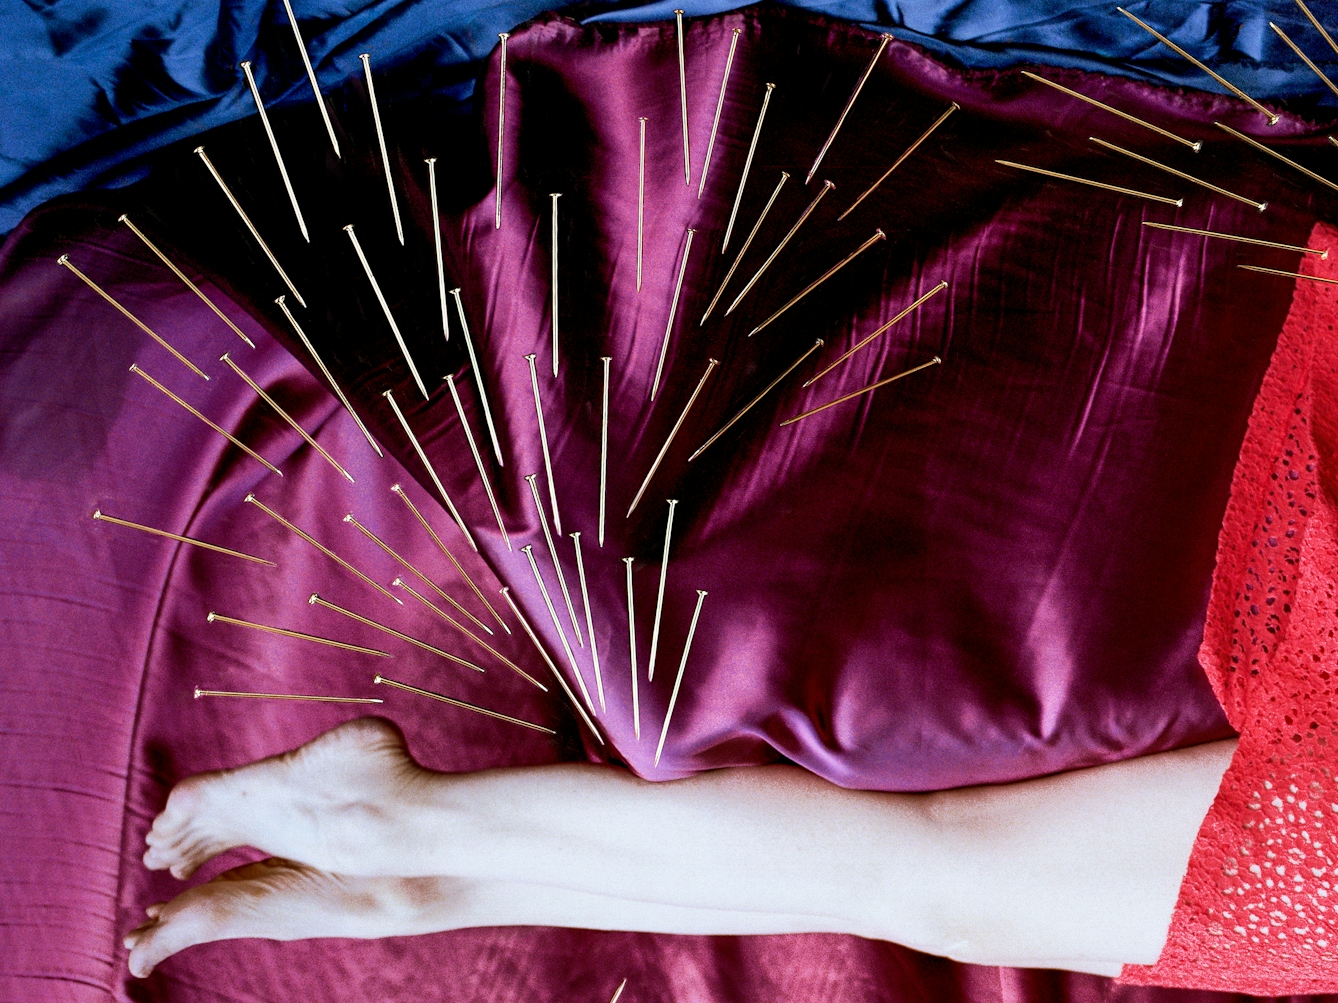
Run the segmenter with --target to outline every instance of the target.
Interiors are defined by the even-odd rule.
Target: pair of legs
[[[1020,783],[920,794],[849,791],[788,765],[719,770],[668,783],[649,783],[613,767],[573,764],[439,775],[414,763],[397,728],[378,718],[349,722],[290,753],[236,769],[190,777],[176,786],[148,836],[145,864],[183,879],[211,857],[234,846],[255,846],[272,859],[235,869],[148,910],[149,919],[126,937],[131,973],[142,977],[164,958],[194,944],[232,938],[384,937],[492,925],[540,925],[692,934],[849,933],[893,942],[965,962],[1117,974],[1121,963],[1153,964],[1162,947],[1194,838],[1235,749],[1231,740]]]

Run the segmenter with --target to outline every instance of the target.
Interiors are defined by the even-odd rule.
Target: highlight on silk
[[[423,3],[366,8],[256,0],[230,10],[227,33],[205,8],[104,11],[73,4],[13,14],[13,71],[1,85],[0,448],[7,666],[2,987],[15,1000],[537,999],[656,1003],[1126,998],[1171,1003],[1189,990],[1270,997],[1338,994],[1338,431],[1338,3],[1290,0],[1201,11],[1160,1],[1056,11],[1036,1],[895,6],[688,6]]]

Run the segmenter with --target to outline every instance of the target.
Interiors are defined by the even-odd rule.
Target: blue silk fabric
[[[0,57],[0,233],[9,232],[29,209],[54,196],[90,186],[118,185],[143,175],[153,150],[254,113],[254,104],[236,64],[250,58],[266,104],[312,103],[312,96],[282,3],[277,0],[226,0],[218,4],[110,3],[87,0],[23,4],[0,5]],[[1120,74],[1173,86],[1222,91],[1218,85],[1117,12],[1114,3],[1075,5],[1048,0],[944,0],[915,4],[851,0],[801,0],[792,6],[894,32],[960,67],[996,69],[1032,62]],[[647,4],[456,0],[362,3],[296,0],[293,7],[323,88],[332,90],[361,72],[358,55],[367,51],[378,68],[413,66],[411,90],[467,103],[483,60],[496,43],[497,34],[548,9],[566,9],[579,19],[633,22],[672,18],[676,0]],[[1272,19],[1331,77],[1338,73],[1338,59],[1292,3],[1134,3],[1133,11],[1246,91],[1261,99],[1286,99],[1302,115],[1338,104],[1324,85],[1267,26]],[[706,0],[682,4],[690,19],[737,8],[738,0]],[[1338,27],[1333,6],[1321,0],[1312,7],[1331,29]]]

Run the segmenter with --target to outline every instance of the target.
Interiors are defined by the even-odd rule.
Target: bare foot
[[[269,854],[345,875],[376,873],[376,851],[402,850],[413,811],[407,810],[430,774],[411,760],[399,729],[384,719],[368,717],[343,724],[295,750],[234,769],[198,774],[177,783],[147,836],[144,863],[150,870],[168,870],[182,880],[215,855],[236,846],[253,846]]]
[[[440,894],[447,882],[433,879],[353,878],[330,874],[294,862],[272,858],[226,871],[211,881],[187,891],[167,903],[149,906],[147,921],[124,938],[131,975],[145,978],[162,960],[190,946],[226,939],[261,938],[281,941],[320,937],[372,938],[418,933],[413,902]],[[432,882],[432,890],[418,887]]]

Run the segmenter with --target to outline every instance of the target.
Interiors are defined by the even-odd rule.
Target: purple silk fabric
[[[655,779],[788,758],[840,784],[913,791],[1032,776],[1217,738],[1230,732],[1195,661],[1218,524],[1250,403],[1289,302],[1290,284],[1236,270],[1241,261],[1294,268],[1295,256],[1142,229],[1143,218],[1301,242],[1325,200],[1205,124],[1216,118],[1261,135],[1259,121],[1235,102],[1064,73],[1064,81],[1208,144],[1195,156],[1014,75],[960,75],[894,42],[808,188],[801,181],[877,42],[865,32],[790,12],[755,9],[689,25],[687,55],[694,186],[684,185],[672,25],[583,27],[551,17],[512,36],[502,230],[485,180],[496,112],[496,62],[478,132],[448,141],[382,93],[408,245],[397,245],[367,122],[345,163],[327,164],[318,144],[293,145],[288,159],[313,235],[302,244],[253,121],[204,139],[311,305],[296,314],[392,458],[376,458],[347,414],[276,341],[293,342],[270,300],[284,290],[194,157],[184,151],[137,191],[46,207],[14,234],[0,261],[0,492],[6,510],[0,614],[6,645],[4,922],[13,942],[0,979],[6,999],[81,1000],[606,998],[625,974],[634,1000],[1170,999],[1091,977],[976,969],[848,937],[704,938],[509,929],[377,942],[225,943],[184,952],[141,984],[126,976],[119,937],[180,884],[139,866],[143,835],[176,779],[289,748],[362,711],[309,704],[192,700],[191,687],[379,695],[425,766],[452,771],[606,756]],[[249,490],[384,585],[403,570],[341,519],[351,513],[482,618],[485,612],[388,488],[399,481],[490,595],[506,581],[561,668],[561,645],[519,547],[532,543],[560,618],[567,616],[523,475],[543,468],[524,353],[536,352],[564,531],[581,530],[608,710],[598,716],[607,749],[588,738],[522,634],[488,639],[551,688],[541,694],[406,595],[403,609],[242,501]],[[749,275],[828,176],[838,185],[736,313],[697,323],[731,259],[718,251],[765,81],[778,82],[730,249],[739,247],[783,169],[791,177],[739,273]],[[460,285],[507,462],[494,464],[453,313],[449,344],[441,336],[423,154],[438,155],[447,286]],[[690,466],[686,455],[820,336],[827,361],[943,278],[951,287],[845,367],[803,390],[813,359]],[[1100,134],[1271,202],[1265,215],[1096,150],[1085,136]],[[128,210],[257,342],[249,350],[114,220]],[[379,394],[392,387],[483,550],[472,556]],[[421,400],[340,226],[356,227],[433,397]],[[554,739],[370,684],[375,671],[556,728]],[[1183,210],[1010,172],[999,157],[1185,197]],[[485,665],[483,677],[306,603],[311,592]],[[357,478],[349,485],[216,359],[226,349]],[[442,377],[456,375],[516,552],[502,545]],[[607,539],[596,545],[600,355],[613,356]],[[199,380],[53,261],[62,253],[211,375]],[[549,193],[561,191],[561,377],[552,379],[549,351]],[[283,469],[278,479],[126,370],[134,361]],[[273,570],[90,520],[92,508],[275,560]],[[383,660],[204,621],[209,610],[391,651]],[[889,236],[776,323],[749,339],[754,325],[879,227]],[[679,497],[655,680],[644,679],[668,496]],[[635,555],[642,739],[632,737],[623,563]],[[937,355],[945,364],[783,430],[777,421]],[[835,219],[952,100],[963,108],[845,222]],[[721,359],[639,507],[625,519],[633,494],[711,357]],[[637,116],[648,120],[645,283],[635,291]],[[708,591],[659,769],[651,763],[699,587]],[[703,199],[695,194],[732,27],[743,28]],[[647,402],[688,226],[697,227],[657,401]],[[578,614],[582,608],[572,549],[559,547]],[[1284,118],[1269,137],[1308,136],[1307,124]],[[593,689],[588,648],[575,655]],[[245,858],[232,852],[201,876]]]
[[[876,46],[876,36],[793,12],[758,8],[689,24],[686,57],[693,184],[685,185],[673,25],[582,27],[554,15],[510,38],[501,230],[495,229],[490,161],[495,155],[498,60],[489,71],[478,132],[443,141],[426,109],[381,100],[409,242],[397,244],[368,114],[350,164],[333,163],[318,143],[291,143],[313,241],[302,245],[258,135],[234,129],[204,140],[259,215],[298,287],[319,290],[302,319],[382,438],[426,488],[432,487],[379,393],[391,386],[496,572],[511,585],[565,671],[560,640],[519,547],[531,542],[564,631],[573,634],[524,475],[535,472],[545,506],[548,495],[525,354],[535,352],[564,532],[581,530],[605,685],[612,755],[648,778],[788,758],[843,786],[919,791],[1034,776],[1229,735],[1196,660],[1217,531],[1248,408],[1289,301],[1289,283],[1237,270],[1244,261],[1292,269],[1297,255],[1145,229],[1144,218],[1303,243],[1324,195],[1209,125],[1215,118],[1262,135],[1261,118],[1238,102],[1050,71],[1055,76],[1208,145],[1198,154],[1015,74],[957,74],[894,41],[809,186],[802,180]],[[238,227],[192,156],[166,164],[148,198],[163,225],[285,332],[268,299],[284,289],[247,238],[219,247]],[[446,287],[460,286],[506,462],[492,458],[454,309],[442,338],[424,155],[437,160]],[[633,735],[622,557],[635,556],[638,662],[647,668],[668,498],[678,498],[654,681],[639,685],[642,740]],[[352,222],[433,397],[423,401],[340,226]],[[1265,214],[1089,143],[1089,134],[1108,138],[1271,204]],[[504,547],[445,387],[442,374],[454,372],[515,550]],[[801,381],[943,279],[951,287],[811,389]],[[602,355],[612,360],[607,539],[596,547]],[[1014,160],[1185,199],[1181,209],[1004,168],[995,159]],[[696,461],[687,455],[821,336],[828,344]],[[734,313],[724,309],[828,178],[837,185]],[[945,364],[790,427],[778,421],[936,356]],[[767,81],[777,82],[729,250],[719,247]],[[888,236],[757,336],[748,331],[881,227]],[[551,193],[559,193],[561,376],[552,378],[550,336]],[[792,173],[713,317],[697,323],[784,169]],[[699,588],[708,591],[660,766],[652,761]],[[952,101],[962,108],[844,221],[837,218]],[[720,359],[632,518],[625,517],[637,489],[712,358]],[[644,287],[635,289],[639,116],[647,117]],[[696,192],[733,28],[741,30],[704,194]],[[689,229],[696,229],[656,402],[648,400]],[[1288,118],[1266,134],[1296,140],[1303,160],[1311,128]],[[573,549],[564,538],[558,547],[570,590],[578,594]],[[588,686],[594,687],[591,655],[572,644]]]

